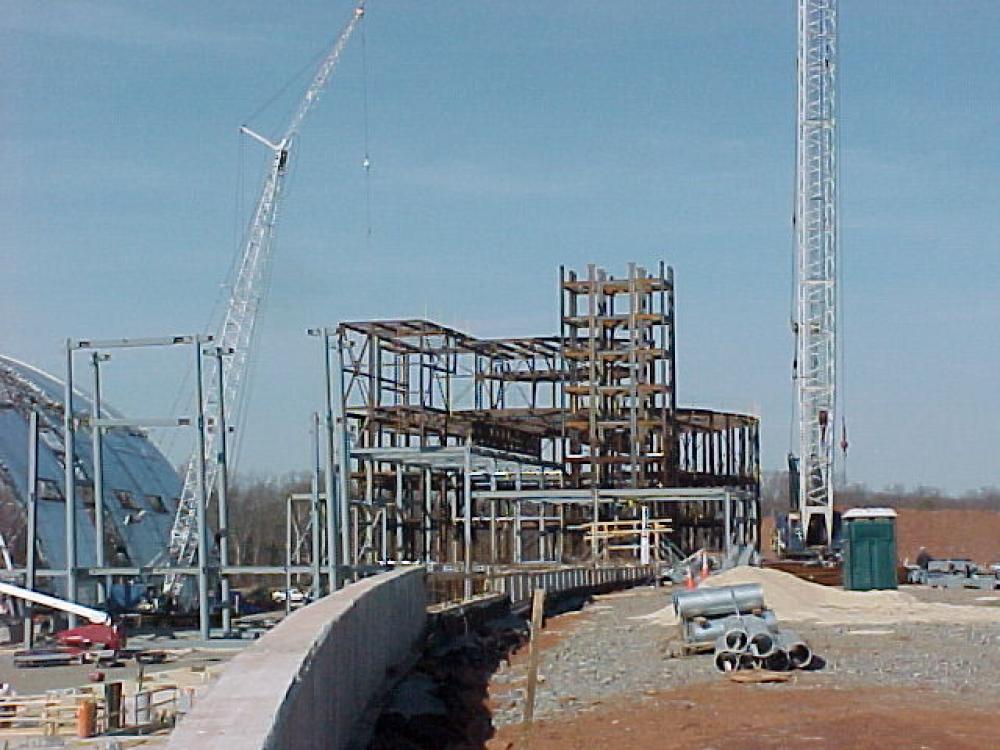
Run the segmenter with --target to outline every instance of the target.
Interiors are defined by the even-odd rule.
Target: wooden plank
[[[537,643],[542,627],[544,610],[545,588],[538,588],[533,591],[531,626],[531,639],[529,645],[529,658],[526,695],[523,718],[524,723],[531,723],[533,719],[540,652],[540,648]]]

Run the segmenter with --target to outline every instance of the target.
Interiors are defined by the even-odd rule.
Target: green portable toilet
[[[842,514],[844,548],[843,589],[859,591],[891,589],[897,589],[896,548],[896,512],[890,508],[854,508]]]

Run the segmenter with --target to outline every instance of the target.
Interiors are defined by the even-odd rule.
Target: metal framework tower
[[[275,143],[243,126],[242,131],[272,151],[271,163],[260,194],[235,273],[221,331],[216,340],[227,355],[221,363],[206,367],[205,382],[214,383],[218,376],[216,367],[221,366],[225,404],[209,403],[210,411],[215,414],[239,415],[237,407],[245,391],[243,386],[253,342],[258,313],[264,295],[271,258],[278,207],[293,142],[304,119],[315,104],[333,72],[351,35],[364,16],[364,2],[354,8],[350,19],[319,66],[304,96],[279,139]],[[197,552],[197,461],[193,458],[188,464],[183,488],[169,543],[169,554],[172,562],[181,565],[191,565]],[[213,429],[207,432],[205,449],[206,485],[210,495],[215,487],[220,465],[217,456],[221,436]],[[164,590],[175,596],[179,595],[184,579],[177,575],[168,577]],[[198,564],[203,567],[208,563],[201,559]]]
[[[796,190],[794,215],[796,294],[793,327],[796,338],[796,358],[794,368],[797,396],[799,468],[798,501],[803,535],[811,543],[830,544],[833,530],[833,466],[835,447],[838,222],[837,215],[836,104],[837,47],[837,0],[798,0]],[[815,525],[821,517],[824,525],[821,532]]]

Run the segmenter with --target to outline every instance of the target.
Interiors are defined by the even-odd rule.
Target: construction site
[[[369,3],[346,5],[339,34],[277,93],[255,90],[260,108],[238,128],[260,165],[259,193],[245,206],[241,171],[236,200],[237,246],[208,325],[179,331],[159,312],[75,318],[69,307],[101,294],[85,284],[39,335],[58,344],[48,372],[18,356],[0,357],[0,748],[143,748],[237,750],[566,750],[620,743],[649,748],[986,748],[1000,745],[1000,493],[984,484],[963,496],[897,488],[875,491],[847,480],[840,122],[841,9],[838,0],[787,0],[786,84],[794,81],[795,142],[778,144],[791,155],[791,273],[781,280],[791,291],[790,379],[777,390],[790,415],[787,447],[758,390],[770,377],[762,314],[737,287],[771,288],[698,263],[698,249],[584,249],[518,260],[447,259],[447,252],[381,251],[373,227],[381,205],[372,187],[369,69],[390,59],[368,49]],[[364,238],[350,256],[359,265],[318,282],[320,305],[310,307],[312,270],[271,292],[278,236],[326,248],[329,240],[296,236],[296,201],[315,206],[318,181],[293,197],[287,187],[318,142],[301,139],[339,79],[357,95],[363,142],[357,211]],[[385,209],[385,223],[412,221],[451,181],[414,167],[412,207]],[[884,419],[874,402],[857,404],[869,472],[890,462],[864,427]],[[278,355],[258,344],[270,315],[297,334]],[[170,307],[202,307],[198,277],[170,288]],[[480,190],[467,173],[456,184],[483,204],[504,202],[507,185]],[[252,392],[261,368],[277,384],[265,400]],[[387,26],[412,24],[403,11],[378,4]],[[281,465],[287,477],[261,480],[255,468]],[[162,44],[202,44],[174,28]],[[393,273],[405,281],[387,295],[378,277]],[[257,124],[277,100],[281,124]],[[601,223],[625,225],[610,202]],[[530,225],[528,200],[511,215]],[[110,10],[109,33],[129,20]],[[293,448],[284,428],[297,415]],[[135,322],[157,326],[139,337]]]
[[[624,553],[648,563],[707,546],[736,556],[757,549],[759,534],[759,420],[752,416],[676,406],[673,271],[661,262],[655,274],[633,263],[618,278],[593,265],[582,272],[561,270],[559,334],[548,337],[481,339],[427,320],[345,321],[326,339],[335,352],[343,452],[344,496],[364,499],[350,506],[351,564],[414,561],[466,567],[466,573],[485,565],[605,561]]]

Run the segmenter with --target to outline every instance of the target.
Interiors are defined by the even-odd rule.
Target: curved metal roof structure
[[[0,520],[14,559],[23,561],[27,503],[28,437],[30,412],[37,409],[39,421],[37,546],[41,568],[65,569],[65,502],[63,434],[63,381],[13,358],[0,356],[0,497],[6,506]],[[176,471],[142,431],[133,428],[106,430],[103,441],[104,495],[107,564],[141,566],[159,561],[164,555],[182,484]],[[91,431],[84,425],[76,432],[77,520],[78,565],[94,566],[96,558]],[[87,394],[75,392],[74,405],[79,415],[90,414],[91,402]],[[101,405],[107,416],[119,416],[113,409]],[[61,588],[62,581],[55,578],[56,588]]]

